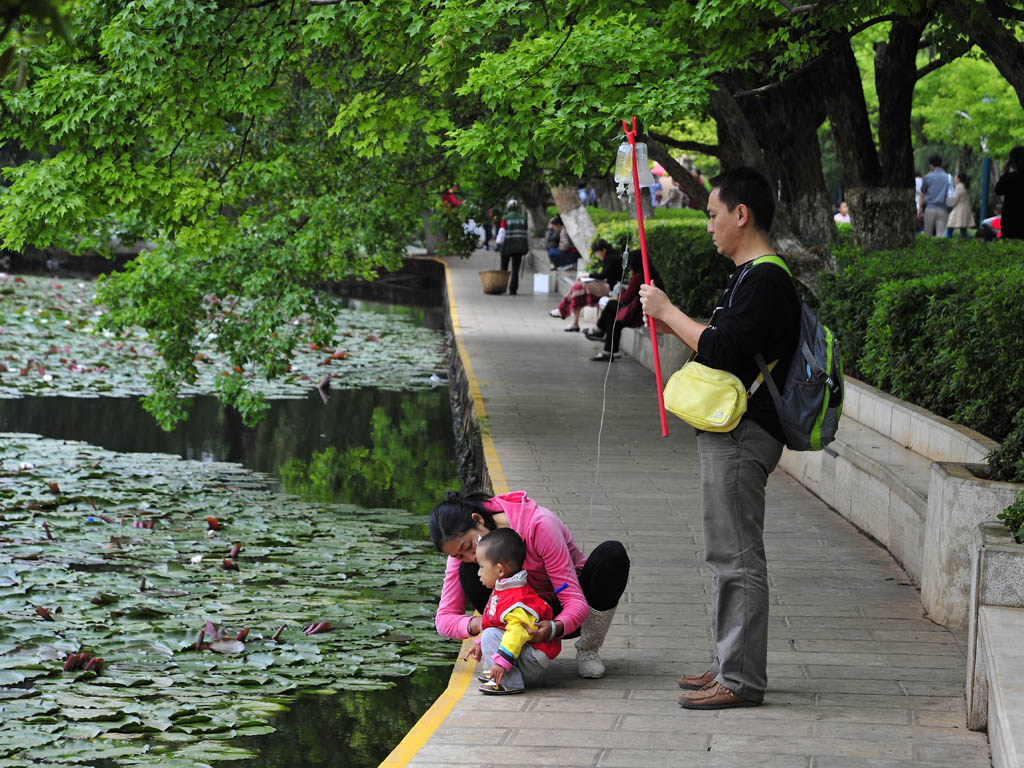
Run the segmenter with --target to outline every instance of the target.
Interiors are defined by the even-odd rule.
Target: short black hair
[[[937,168],[942,166],[942,161],[941,156],[937,155],[932,155],[929,159],[929,164]]]
[[[741,166],[719,174],[711,179],[710,183],[713,189],[718,189],[719,198],[731,212],[739,204],[745,204],[752,214],[755,228],[768,234],[773,222],[775,210],[775,201],[771,186],[767,178],[760,172],[752,167]]]
[[[481,538],[477,545],[478,553],[483,548],[484,556],[493,563],[509,566],[513,574],[521,570],[526,558],[526,546],[519,534],[511,528],[497,528]]]

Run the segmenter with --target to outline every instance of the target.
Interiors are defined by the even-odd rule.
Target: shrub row
[[[905,399],[1003,442],[989,459],[992,474],[999,479],[1024,482],[1024,465],[1020,464],[1024,440],[1024,242],[986,244],[982,242],[920,238],[912,249],[866,254],[843,248],[837,253],[838,273],[819,276],[820,316],[839,336],[846,371],[900,398]]]
[[[645,221],[645,235],[649,259],[665,281],[667,293],[674,304],[695,317],[709,317],[732,269],[731,262],[719,254],[706,230],[706,217],[698,212],[687,211],[688,216],[667,216],[660,220]],[[604,238],[618,248],[628,246],[631,251],[640,248],[636,221],[624,218],[607,220],[597,224],[597,236]]]

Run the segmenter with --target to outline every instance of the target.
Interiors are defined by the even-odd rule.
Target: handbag
[[[746,411],[748,394],[740,379],[727,371],[712,368],[696,362],[691,359],[671,376],[664,389],[664,401],[666,409],[682,420],[698,429],[714,432],[728,432],[735,428]]]
[[[695,361],[695,352],[685,364],[670,377],[663,391],[665,408],[674,415],[697,429],[710,432],[729,432],[735,428],[747,410],[747,403],[764,380],[764,373],[759,374],[748,391],[737,376],[727,371],[710,367]],[[770,371],[778,361],[776,360],[766,367]]]
[[[951,174],[948,174],[948,179],[945,203],[947,208],[951,210],[957,205],[959,198],[956,189],[954,178]]]

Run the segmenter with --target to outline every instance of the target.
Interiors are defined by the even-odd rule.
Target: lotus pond
[[[424,515],[442,489],[458,486],[447,387],[429,388],[431,375],[443,366],[441,337],[402,316],[339,311],[338,342],[359,338],[349,355],[324,362],[323,350],[308,350],[307,377],[366,354],[378,362],[334,370],[340,378],[358,380],[362,369],[386,370],[391,390],[364,387],[330,393],[326,403],[302,378],[278,385],[264,422],[250,430],[211,397],[193,397],[190,420],[169,433],[160,430],[131,394],[143,394],[144,338],[128,355],[108,338],[82,333],[95,307],[66,301],[36,313],[56,290],[52,279],[9,280],[3,299],[0,392],[29,395],[0,402],[0,765],[203,766],[230,760],[236,766],[356,766],[377,764],[444,687],[456,648],[436,636],[432,623],[441,563],[426,541]],[[102,670],[62,670],[69,654],[83,652],[105,659]],[[306,635],[304,629],[328,621],[327,631]]]

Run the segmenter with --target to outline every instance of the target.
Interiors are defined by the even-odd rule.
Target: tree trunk
[[[855,246],[866,251],[876,251],[908,247],[914,243],[916,207],[914,200],[914,186],[908,186],[846,187],[846,200],[849,206]]]
[[[943,8],[978,47],[987,54],[1000,73],[1013,87],[1022,106],[1024,106],[1024,45],[993,11],[988,2],[957,0],[949,0],[943,4]]]
[[[813,291],[816,287],[816,274],[822,270],[835,270],[835,262],[830,250],[837,237],[829,196],[823,178],[817,129],[824,120],[825,112],[820,85],[821,71],[814,67],[807,71],[791,76],[772,89],[736,100],[760,146],[768,174],[777,191],[777,209],[772,234],[776,250],[788,260],[795,276]]]
[[[910,124],[912,98],[915,79],[915,56],[923,27],[897,21],[891,29],[889,41],[878,46],[875,59],[876,83],[880,104],[879,131],[880,148],[876,152],[861,82],[861,75],[849,43],[838,44],[823,62],[825,102],[843,171],[843,180],[850,212],[855,245],[868,251],[910,246],[914,236],[913,165]]]
[[[625,211],[628,207],[625,199],[621,199],[617,196],[616,185],[612,176],[608,176],[604,178],[594,180],[592,183],[597,194],[598,206],[606,210],[619,211]]]
[[[528,219],[532,226],[531,234],[536,237],[543,237],[546,230],[548,219],[546,205],[548,194],[547,184],[536,182],[524,187],[520,191],[520,195],[528,213]]]
[[[855,244],[867,250],[908,247],[913,244],[915,233],[916,206],[914,202],[914,164],[911,119],[914,89],[916,84],[916,59],[926,20],[894,21],[887,41],[877,46],[875,60],[875,78],[879,107],[878,131],[879,141],[878,159],[882,189],[873,191],[864,189],[864,219],[860,225],[854,224]]]
[[[682,191],[704,212],[707,207],[708,191],[694,175],[672,157],[667,148],[647,135],[645,139],[648,147],[648,153],[651,158],[662,165],[671,178],[677,183]]]
[[[595,235],[595,227],[585,206],[581,204],[576,188],[564,186],[550,186],[551,192],[569,237],[583,258],[588,258],[590,251],[590,245]]]

